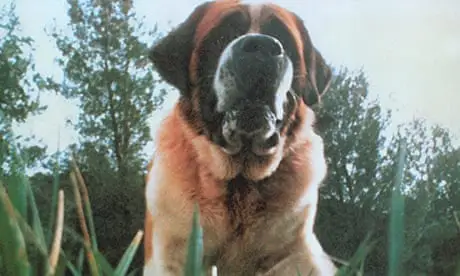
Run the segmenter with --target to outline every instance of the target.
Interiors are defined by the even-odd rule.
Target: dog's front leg
[[[188,234],[190,227],[187,227],[185,223],[174,223],[166,218],[162,218],[155,219],[152,231],[152,237],[150,243],[151,243],[152,253],[150,260],[147,260],[144,266],[144,276],[151,276],[162,275],[169,276],[182,276],[184,272],[184,268],[186,259],[187,246],[188,238]]]
[[[312,232],[307,239],[308,239],[304,246],[294,251],[289,255],[278,263],[268,271],[264,273],[259,273],[260,276],[269,276],[297,275],[300,271],[300,275],[315,276],[335,276],[337,269],[327,254],[322,249],[315,235]]]
[[[171,185],[175,179],[169,175],[164,173],[166,170],[161,168],[159,161],[151,172],[151,177],[147,183],[146,192],[146,212],[145,235],[145,254],[144,275],[149,276],[183,276],[189,237],[191,231],[194,206],[192,201],[187,199],[178,185]]]

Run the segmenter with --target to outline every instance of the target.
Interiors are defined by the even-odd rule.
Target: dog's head
[[[305,110],[319,101],[322,94],[326,92],[331,80],[331,72],[320,53],[316,50],[301,19],[293,13],[273,4],[257,5],[247,5],[234,0],[207,2],[198,6],[187,19],[151,49],[150,58],[160,75],[168,82],[180,91],[180,106],[187,121],[199,135],[205,135],[211,143],[218,146],[226,158],[231,158],[250,167],[252,163],[257,163],[257,167],[270,167],[272,171],[279,163],[285,150],[290,147],[289,138],[306,125]],[[263,172],[260,177],[268,174]]]

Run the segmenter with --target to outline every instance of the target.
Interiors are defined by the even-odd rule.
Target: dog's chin
[[[239,174],[248,179],[254,181],[258,181],[270,176],[277,168],[280,163],[283,156],[283,150],[285,141],[277,131],[270,139],[266,140],[262,143],[253,142],[250,147],[247,143],[241,142],[229,142],[221,135],[212,135],[212,142],[216,145],[218,150],[226,157],[226,162],[244,165],[239,167],[231,175],[235,176],[235,175]]]
[[[279,132],[275,132],[269,139],[262,141],[256,141],[246,142],[239,140],[226,140],[225,138],[221,139],[223,140],[219,145],[222,151],[231,156],[238,157],[268,157],[275,154],[279,146],[280,136]]]

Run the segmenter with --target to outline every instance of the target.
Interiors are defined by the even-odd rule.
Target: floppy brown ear
[[[159,74],[164,80],[178,89],[182,95],[187,95],[189,90],[189,65],[194,45],[194,40],[196,28],[204,14],[209,2],[199,5],[186,20],[160,40],[157,44],[152,47],[149,54],[149,58]]]
[[[307,72],[306,81],[306,87],[303,96],[305,103],[310,106],[314,105],[321,101],[321,97],[329,90],[332,78],[332,74],[331,70],[320,53],[313,45],[310,37],[303,21],[297,16],[297,26],[302,37],[304,49],[304,58]]]

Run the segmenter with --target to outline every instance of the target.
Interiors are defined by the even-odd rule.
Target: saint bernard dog
[[[183,275],[195,204],[199,207],[201,224],[203,231],[203,265],[209,276],[214,266],[219,276],[268,275],[297,275],[297,270],[303,275],[335,275],[336,267],[324,251],[313,231],[318,199],[318,188],[327,171],[322,140],[314,131],[315,116],[311,108],[328,89],[331,82],[331,71],[320,53],[314,46],[302,20],[294,13],[274,4],[245,4],[235,0],[209,1],[197,6],[188,18],[151,48],[149,58],[158,74],[168,83],[180,91],[180,98],[162,123],[157,134],[154,156],[149,165],[146,185],[145,250],[144,276],[156,276]]]

